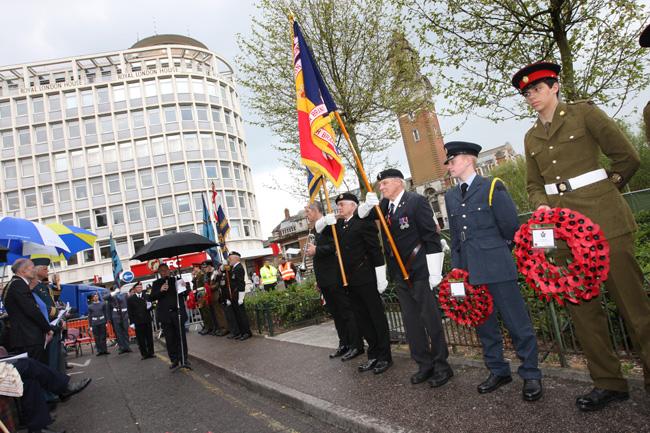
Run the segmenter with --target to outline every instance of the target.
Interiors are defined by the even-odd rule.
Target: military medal
[[[404,230],[409,228],[410,226],[408,221],[408,217],[404,216],[406,217],[403,217],[399,218],[400,229]]]

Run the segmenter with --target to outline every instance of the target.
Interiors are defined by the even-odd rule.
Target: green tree
[[[531,211],[530,205],[526,188],[526,163],[524,157],[518,156],[516,159],[504,162],[491,170],[490,175],[501,179],[504,183],[509,193],[516,205],[519,213],[526,213]]]
[[[236,60],[241,73],[240,82],[253,92],[248,102],[259,118],[252,122],[270,130],[281,139],[281,144],[275,146],[282,154],[281,161],[301,179],[304,175],[299,156],[295,90],[291,44],[291,29],[288,16],[293,12],[304,33],[331,93],[340,110],[355,149],[368,171],[385,161],[381,155],[399,136],[393,113],[404,101],[393,96],[391,81],[391,61],[388,54],[394,35],[400,32],[396,11],[387,4],[389,0],[351,0],[343,2],[332,0],[286,0],[282,2],[263,0],[258,4],[259,15],[253,18],[251,34],[246,36],[238,35],[238,43],[241,53]],[[338,149],[347,163],[348,173],[356,173],[356,165],[345,141],[341,140]],[[363,183],[357,173],[360,187],[365,190]]]
[[[647,14],[640,2],[633,0],[498,0],[470,2],[463,0],[393,0],[396,6],[402,8],[404,19],[412,25],[428,54],[427,63],[434,69],[439,94],[446,99],[448,114],[468,114],[473,112],[494,120],[524,116],[529,112],[521,105],[514,108],[511,97],[517,93],[511,84],[511,76],[524,65],[544,59],[558,61],[562,65],[561,80],[562,92],[568,100],[592,99],[617,111],[633,96],[649,85],[650,77],[644,73],[647,54],[638,47],[638,34],[644,26]]]

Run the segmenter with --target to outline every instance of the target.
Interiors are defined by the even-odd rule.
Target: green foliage
[[[490,173],[491,176],[502,179],[510,195],[517,207],[519,213],[525,213],[531,211],[526,188],[526,163],[524,157],[519,157],[514,160],[507,161],[495,167]]]
[[[404,20],[414,28],[424,49],[429,53],[426,61],[433,72],[440,95],[449,102],[448,114],[467,114],[475,112],[493,120],[525,116],[524,101],[519,97],[520,107],[515,107],[513,97],[518,94],[511,84],[511,76],[523,66],[541,60],[554,60],[562,65],[561,79],[562,93],[568,100],[593,99],[604,105],[619,108],[642,90],[647,88],[650,78],[644,71],[649,50],[642,50],[638,44],[638,35],[648,15],[642,3],[637,0],[600,0],[578,1],[554,0],[498,0],[471,2],[460,0],[392,0],[402,11]]]
[[[645,275],[650,275],[650,211],[645,211],[637,214],[636,219],[639,228],[637,233],[635,246],[636,248],[636,256],[642,270]]]

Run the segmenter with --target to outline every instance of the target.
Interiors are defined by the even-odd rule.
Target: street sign
[[[123,282],[128,283],[132,282],[133,281],[135,277],[133,272],[129,271],[125,271],[124,273],[123,271],[121,278]]]

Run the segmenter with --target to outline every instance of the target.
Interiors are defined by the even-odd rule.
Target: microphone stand
[[[182,323],[179,297],[181,297],[177,290],[176,285],[177,278],[171,278],[174,282],[174,289],[176,297],[177,315],[179,333],[179,337],[181,352],[181,363],[178,369],[183,368],[190,370],[193,369],[186,363],[184,346],[185,346],[183,342],[184,324]],[[180,277],[180,267],[177,271],[177,276]],[[180,262],[177,256],[177,263],[181,263]]]

